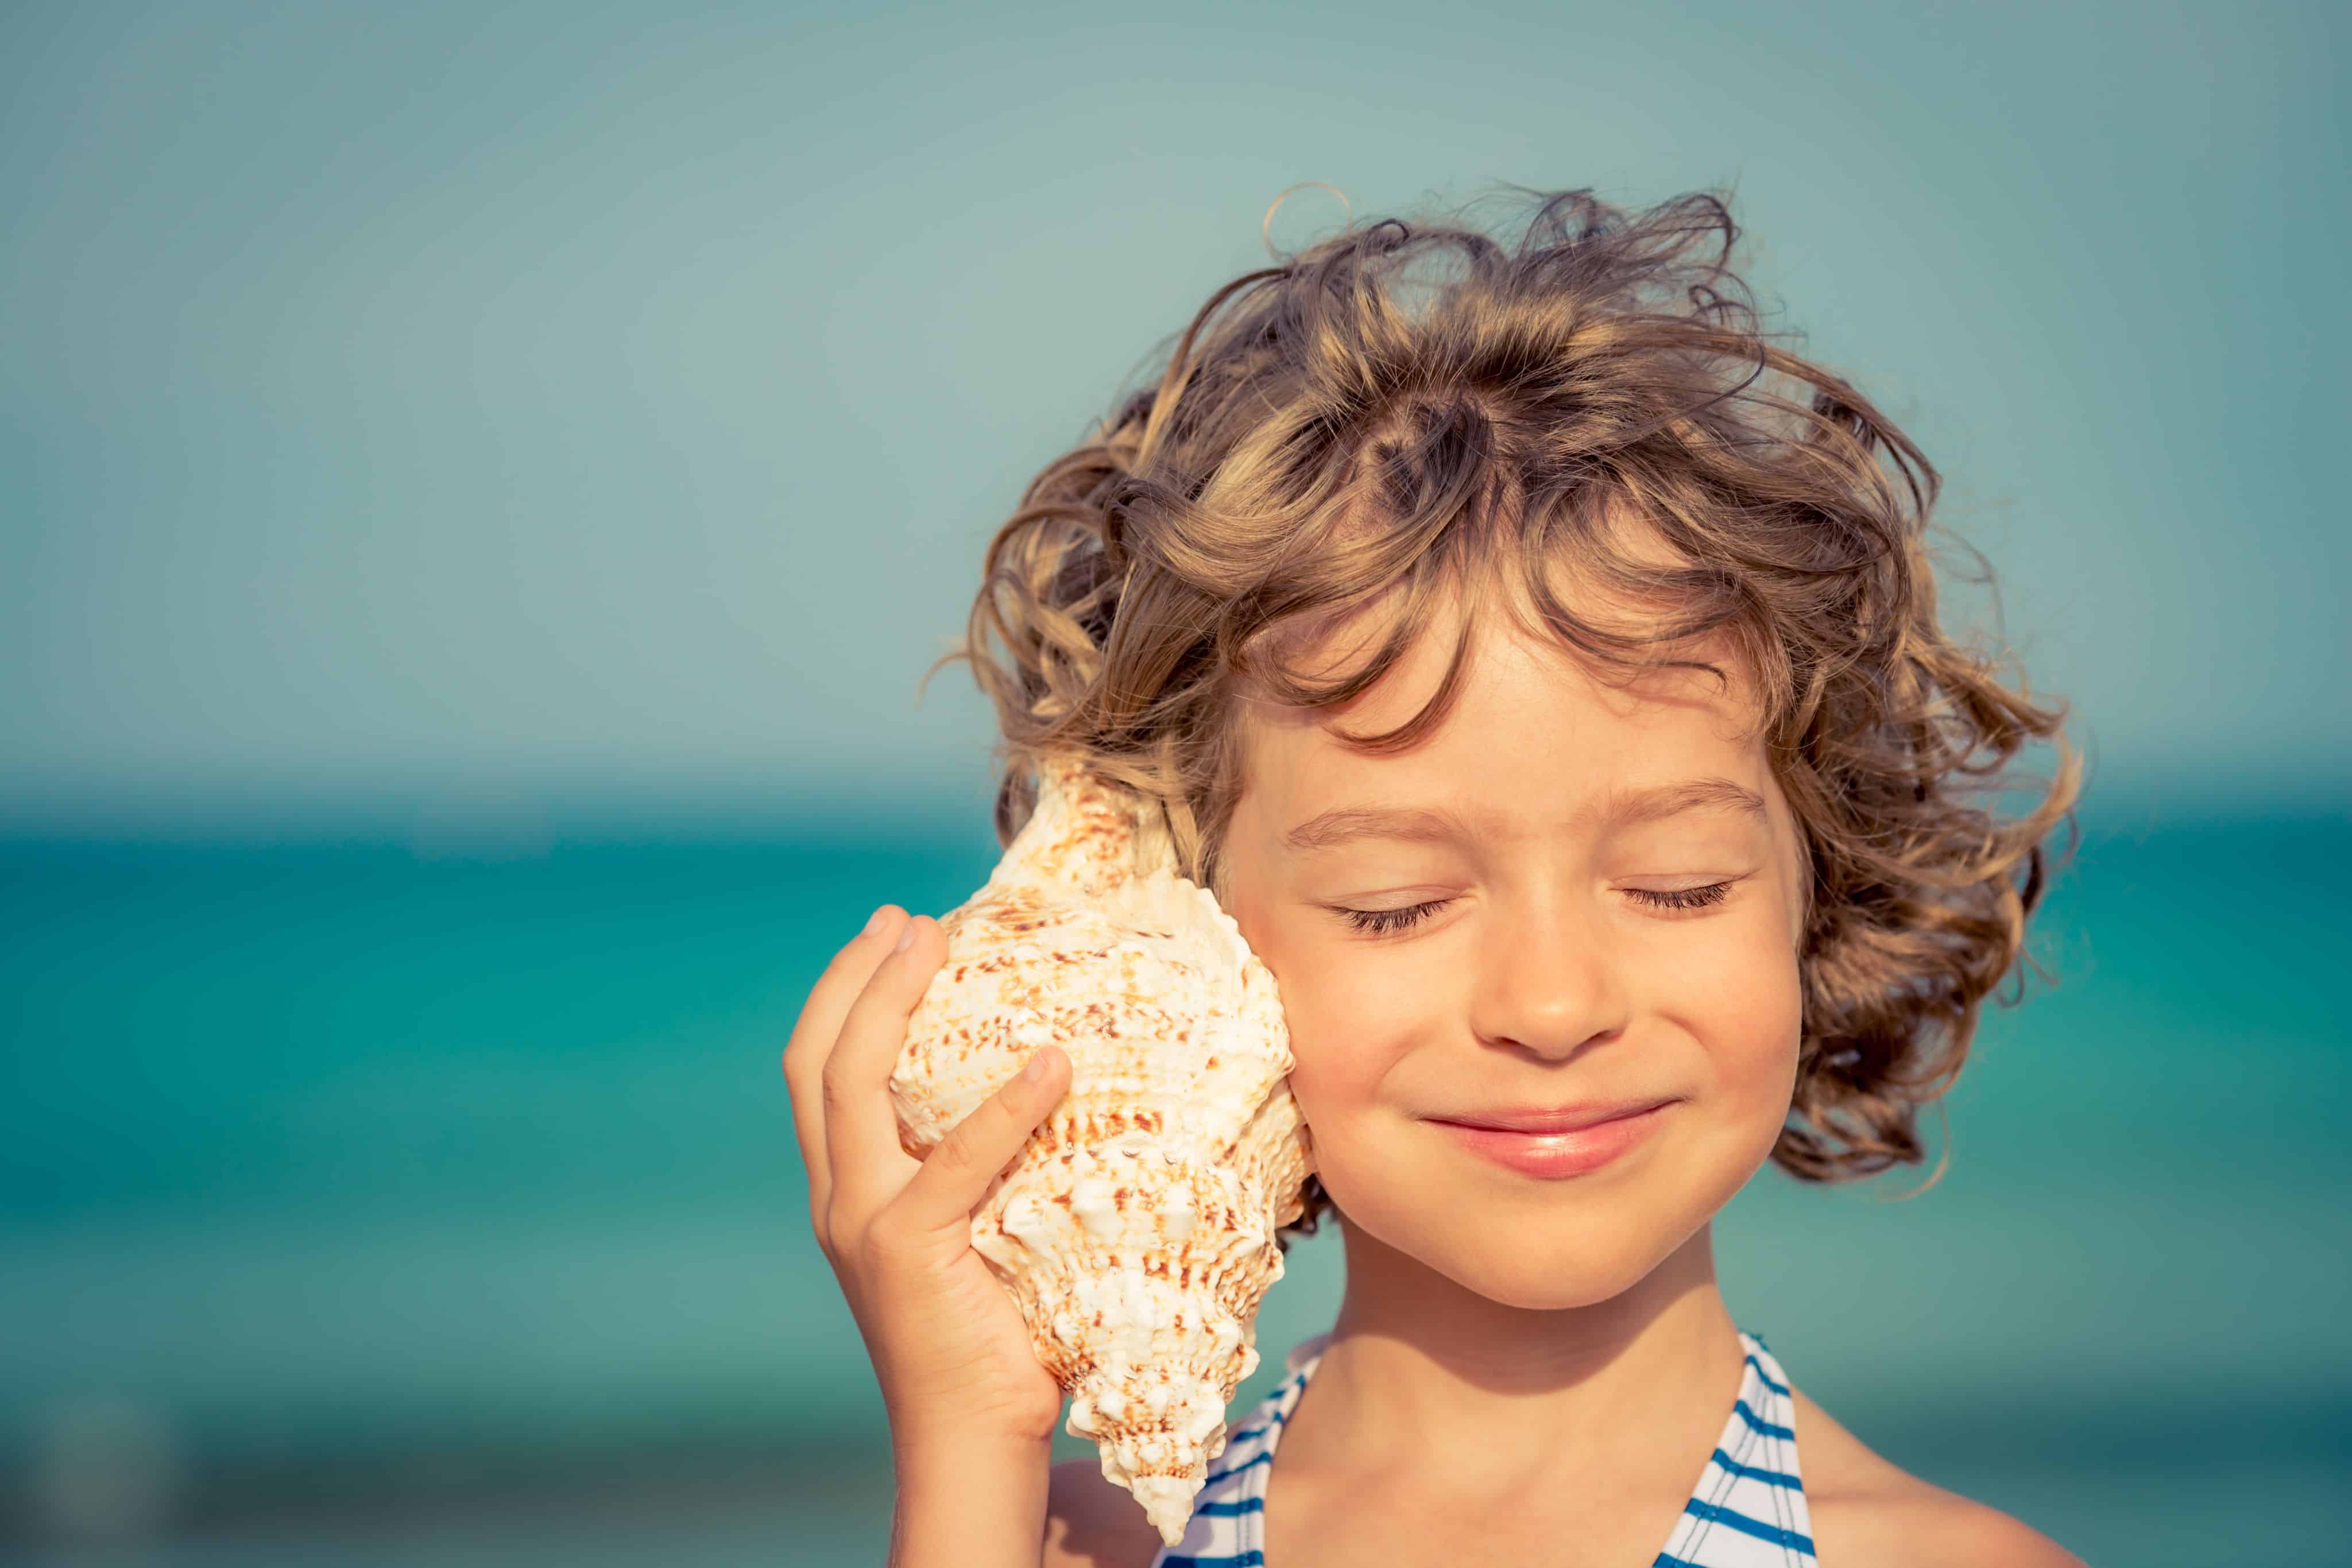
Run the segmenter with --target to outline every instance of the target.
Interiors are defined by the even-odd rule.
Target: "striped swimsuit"
[[[1714,1451],[1652,1568],[1818,1568],[1797,1455],[1793,1399],[1785,1375],[1761,1338],[1740,1329],[1746,1354],[1741,1385]],[[1282,1429],[1329,1340],[1325,1333],[1302,1342],[1285,1360],[1291,1375],[1254,1408],[1213,1466],[1181,1541],[1156,1554],[1151,1568],[1265,1568],[1261,1524],[1266,1479]]]

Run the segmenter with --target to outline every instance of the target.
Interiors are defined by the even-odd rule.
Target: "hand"
[[[1047,1446],[1061,1408],[1062,1390],[1036,1359],[1019,1308],[971,1245],[970,1218],[990,1185],[1068,1089],[1070,1062],[1057,1047],[1043,1046],[1020,1075],[972,1112],[920,1161],[903,1152],[887,1085],[903,1044],[907,1022],[947,953],[939,923],[886,904],[835,957],[810,992],[782,1057],[798,1138],[808,1175],[812,1225],[855,1316],[880,1384],[895,1445],[901,1452],[939,1442],[997,1441]]]

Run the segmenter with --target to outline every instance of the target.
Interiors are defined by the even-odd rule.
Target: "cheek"
[[[1346,1083],[1379,1074],[1370,1065],[1378,1051],[1363,1049],[1383,1033],[1398,1033],[1408,1020],[1398,1016],[1393,1000],[1411,965],[1362,960],[1328,933],[1309,927],[1298,910],[1275,908],[1251,879],[1237,878],[1223,902],[1251,949],[1274,975],[1294,1054],[1293,1088],[1305,1108],[1307,1096],[1328,1083],[1338,1098]]]
[[[1244,921],[1244,934],[1276,976],[1295,1061],[1289,1084],[1309,1125],[1320,1133],[1317,1163],[1328,1172],[1378,1145],[1378,1124],[1407,1108],[1388,1103],[1401,1098],[1399,1064],[1452,1032],[1443,1026],[1447,1014],[1459,1018],[1465,1003],[1413,947],[1402,946],[1374,950],[1318,933],[1290,933]]]
[[[1319,1117],[1328,1122],[1372,1101],[1395,1063],[1428,1031],[1425,1021],[1436,998],[1431,988],[1417,983],[1414,966],[1403,960],[1374,965],[1349,961],[1344,952],[1287,962],[1276,969],[1294,1054],[1293,1088],[1310,1121]]]
[[[1793,1043],[1801,1009],[1797,957],[1777,940],[1769,937],[1728,945],[1707,964],[1706,983],[1687,987],[1678,1009],[1670,1003],[1661,1010],[1682,1010],[1700,1021],[1702,1037],[1723,1042],[1744,1055]]]
[[[1700,1047],[1699,1082],[1692,1085],[1713,1105],[1707,1122],[1714,1130],[1712,1141],[1733,1164],[1761,1163],[1776,1143],[1792,1097],[1802,1028],[1802,993],[1799,967],[1777,926],[1759,922],[1756,930],[1725,933],[1726,940],[1705,956],[1703,975],[1675,975],[1662,982],[1654,996],[1655,1010]]]

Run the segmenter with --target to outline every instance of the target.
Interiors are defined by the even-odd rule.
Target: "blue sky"
[[[1328,181],[1364,216],[1458,203],[1505,182],[1642,203],[1729,186],[1761,301],[1904,422],[1948,477],[1942,519],[1993,560],[2009,640],[2041,688],[2074,699],[2104,789],[2178,804],[2339,798],[2352,773],[2341,593],[2352,569],[2336,481],[2347,357],[2341,11],[2292,5],[1206,5],[1161,20],[1065,6],[808,8],[571,4],[13,7],[0,23],[0,823],[95,826],[419,814],[449,821],[588,800],[659,814],[981,798],[991,725],[961,672],[914,685],[963,621],[983,543],[1021,490],[1221,281],[1265,261],[1259,221],[1286,186]],[[1306,189],[1276,216],[1277,244],[1306,244],[1344,216],[1328,192]]]

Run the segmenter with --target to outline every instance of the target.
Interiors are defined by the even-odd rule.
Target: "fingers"
[[[838,951],[807,997],[782,1057],[796,1136],[807,1173],[813,1213],[824,1214],[831,1180],[821,1079],[826,1059],[834,1050],[851,1006],[887,955],[907,918],[904,910],[887,904],[875,911],[864,929]]]
[[[836,1199],[856,1194],[861,1207],[877,1207],[897,1190],[898,1175],[914,1167],[901,1147],[887,1085],[904,1043],[907,1023],[946,954],[947,940],[937,921],[917,915],[898,928],[898,937],[847,1009],[835,1043],[822,1067],[821,1079],[832,1188]]]
[[[894,1224],[918,1234],[967,1224],[992,1180],[1017,1154],[1039,1124],[1061,1102],[1070,1084],[1070,1063],[1059,1047],[1041,1046],[1022,1071],[958,1124],[921,1164],[890,1207]]]

